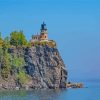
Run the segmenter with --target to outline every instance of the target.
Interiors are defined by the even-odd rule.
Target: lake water
[[[100,82],[96,81],[97,82],[93,81],[95,82],[91,81],[93,82],[86,82],[84,83],[86,87],[84,88],[76,89],[72,89],[56,90],[38,90],[36,91],[37,90],[31,91],[6,91],[0,92],[0,100],[100,100]]]

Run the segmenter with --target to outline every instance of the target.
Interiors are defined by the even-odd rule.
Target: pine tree
[[[4,45],[3,44],[3,41],[1,33],[0,34],[0,46]]]

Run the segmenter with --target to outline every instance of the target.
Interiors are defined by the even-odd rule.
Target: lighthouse
[[[41,25],[40,34],[40,41],[48,41],[48,34],[46,26],[47,25],[43,22]]]
[[[41,25],[40,34],[32,35],[32,39],[29,41],[33,44],[39,42],[46,42],[47,41],[48,43],[48,34],[46,26],[47,25],[43,22]]]

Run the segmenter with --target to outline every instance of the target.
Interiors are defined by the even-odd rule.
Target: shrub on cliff
[[[28,81],[28,76],[25,72],[24,70],[20,70],[18,74],[17,75],[17,80],[22,86],[22,84],[26,84]]]
[[[24,67],[22,66],[25,66],[25,62],[23,58],[16,56],[18,55],[13,55],[12,58],[12,63],[11,61],[12,65],[11,63],[12,69],[16,69],[20,70]]]
[[[28,78],[28,77],[25,72],[24,68],[25,64],[24,58],[20,57],[16,56],[18,55],[14,55],[13,54],[12,59],[11,63],[12,61],[11,66],[11,70],[13,75],[14,73],[16,77],[16,81],[21,84],[23,84],[27,82]]]

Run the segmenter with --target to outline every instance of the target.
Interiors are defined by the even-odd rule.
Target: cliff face
[[[61,58],[59,53],[57,49],[56,48],[52,48],[48,46],[39,46],[37,47],[33,47],[29,49],[26,49],[25,54],[25,61],[27,64],[26,68],[27,74],[29,74],[32,78],[32,83],[34,84],[30,84],[33,86],[31,87],[38,88],[65,88],[66,86],[67,72],[65,68],[65,66],[62,59]]]
[[[27,74],[28,74],[29,78],[29,80],[26,85],[29,88],[37,89],[40,88],[38,89],[45,88],[54,88],[52,89],[59,88],[66,88],[67,73],[67,69],[66,71],[64,63],[59,53],[57,48],[53,48],[48,46],[34,46],[30,48],[10,48],[9,51],[11,54],[17,54],[19,56],[23,57],[25,60],[25,64],[26,62],[24,69]],[[16,88],[16,83],[14,83],[14,79],[12,76],[12,81],[10,82],[11,77],[8,82],[8,86],[10,83],[10,86],[14,88],[15,86]],[[5,84],[3,83],[1,84],[5,86]],[[9,86],[6,87],[9,88]]]

